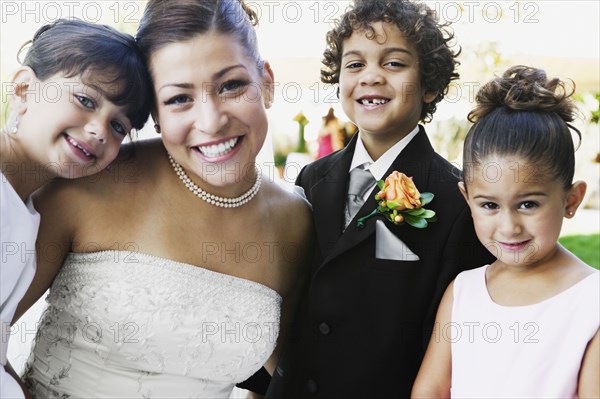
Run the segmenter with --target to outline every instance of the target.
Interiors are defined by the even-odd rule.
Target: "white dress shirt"
[[[361,133],[359,132],[353,157],[349,171],[349,173],[355,168],[366,163],[371,164],[364,169],[371,171],[376,181],[381,180],[385,177],[384,175],[401,152],[408,144],[419,132],[419,124],[413,130],[389,149],[376,161],[373,160],[367,151],[362,140]],[[366,192],[364,199],[366,200],[372,190],[372,189]],[[375,187],[376,183],[372,185]]]

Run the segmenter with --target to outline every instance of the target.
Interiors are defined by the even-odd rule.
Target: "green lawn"
[[[568,249],[583,261],[596,269],[600,269],[600,234],[592,234],[590,235],[581,235],[565,236],[560,238],[559,241],[564,247]]]

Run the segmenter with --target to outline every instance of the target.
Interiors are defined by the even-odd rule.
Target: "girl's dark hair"
[[[565,190],[571,188],[575,164],[572,131],[581,139],[581,132],[570,124],[577,115],[577,107],[571,99],[575,87],[569,88],[558,78],[548,79],[544,70],[520,65],[511,67],[499,78],[495,78],[483,86],[476,95],[477,106],[469,113],[468,119],[475,124],[470,128],[464,144],[463,161],[463,179],[466,184],[474,166],[479,165],[490,155],[506,156],[514,155],[534,165],[538,172],[542,172],[561,182]]]
[[[39,29],[31,40],[23,45],[19,53],[29,46],[22,64],[31,68],[41,82],[58,73],[62,73],[67,78],[78,76],[97,86],[97,83],[114,86],[108,91],[98,88],[108,100],[119,106],[126,105],[126,114],[135,129],[141,129],[148,119],[153,95],[150,77],[143,57],[132,36],[118,31],[108,26],[89,23],[84,21],[60,19]]]
[[[241,0],[149,0],[136,35],[136,39],[147,60],[159,49],[169,44],[189,40],[199,34],[212,32],[233,35],[247,52],[248,56],[255,60],[259,69],[262,70],[262,62],[259,54],[256,34],[254,27],[259,22],[256,13]]]
[[[395,24],[402,33],[417,50],[418,57],[421,87],[428,92],[438,92],[436,98],[430,103],[424,103],[420,116],[421,120],[427,122],[431,120],[439,102],[443,99],[448,90],[448,86],[451,81],[459,78],[459,74],[455,70],[459,63],[456,59],[460,53],[460,48],[456,53],[451,50],[450,42],[454,37],[453,33],[448,30],[448,24],[440,24],[436,12],[424,4],[406,0],[354,0],[352,6],[336,23],[335,27],[326,34],[327,47],[323,54],[321,77],[322,83],[335,84],[339,83],[343,42],[347,39],[356,31],[364,31],[370,35],[375,35],[371,24],[380,21]]]

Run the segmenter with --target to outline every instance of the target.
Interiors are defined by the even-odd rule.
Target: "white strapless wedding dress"
[[[176,398],[228,398],[235,384],[245,380],[264,364],[274,349],[279,331],[281,298],[277,292],[261,284],[194,266],[135,252],[105,251],[85,254],[69,254],[53,283],[47,299],[48,307],[41,319],[34,346],[23,377],[36,397],[79,398],[171,397]]]

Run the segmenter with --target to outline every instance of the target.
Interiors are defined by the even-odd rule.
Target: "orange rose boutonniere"
[[[419,228],[426,228],[430,222],[436,222],[436,215],[434,211],[423,208],[423,206],[433,201],[434,195],[428,192],[420,193],[411,178],[402,173],[394,171],[384,180],[379,180],[377,184],[380,190],[375,197],[379,204],[377,208],[368,215],[359,219],[357,223],[360,228],[364,227],[364,224],[367,219],[378,214],[384,215],[388,220],[395,224],[402,224],[405,222],[414,227]]]

